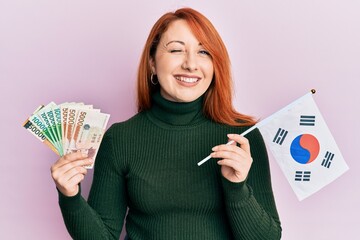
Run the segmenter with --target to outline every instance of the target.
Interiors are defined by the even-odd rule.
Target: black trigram
[[[323,166],[327,168],[329,168],[334,157],[334,154],[328,151],[327,151],[323,160],[321,164]]]
[[[278,144],[281,145],[286,137],[288,132],[289,131],[287,131],[283,129],[279,128],[273,140],[273,142]]]
[[[299,125],[302,126],[315,126],[315,116],[301,115],[300,117],[300,121]]]
[[[295,181],[310,181],[311,171],[296,171],[295,174]]]

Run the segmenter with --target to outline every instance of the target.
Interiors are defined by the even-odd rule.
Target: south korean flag
[[[309,93],[285,107],[278,112],[260,122],[256,125],[262,134],[268,146],[286,177],[295,193],[300,201],[306,198],[319,190],[337,178],[349,169],[314,100],[311,93]]]

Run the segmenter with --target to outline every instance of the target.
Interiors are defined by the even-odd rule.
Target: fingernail
[[[212,148],[212,151],[215,151],[219,148],[216,146]]]
[[[82,153],[82,157],[85,158],[89,155],[85,153]]]

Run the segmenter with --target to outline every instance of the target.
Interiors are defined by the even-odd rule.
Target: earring
[[[159,82],[154,82],[153,80],[154,74],[151,74],[150,81],[153,85],[157,85],[158,83]]]

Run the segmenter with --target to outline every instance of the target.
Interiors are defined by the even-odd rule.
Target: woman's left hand
[[[230,181],[236,183],[243,182],[247,177],[251,167],[253,159],[251,157],[249,141],[244,137],[240,135],[236,134],[227,134],[228,138],[235,141],[235,143],[229,145],[224,144],[216,146],[212,148],[213,152],[211,155],[214,158],[222,158],[217,162],[221,167],[221,172],[224,177]],[[240,147],[239,147],[234,144],[239,142]]]

